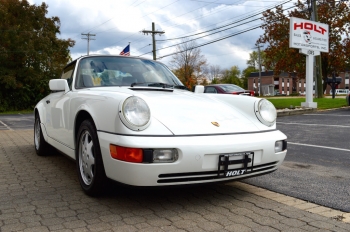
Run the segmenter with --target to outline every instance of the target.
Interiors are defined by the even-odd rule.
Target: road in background
[[[3,130],[18,130],[33,129],[34,125],[34,114],[15,114],[11,115],[0,115],[0,131]]]
[[[244,182],[265,188],[270,190],[318,204],[347,212],[350,212],[350,130],[350,108],[329,111],[319,112],[311,114],[298,115],[282,117],[278,118],[277,128],[283,132],[288,136],[288,150],[286,159],[280,169],[272,174],[245,180]]]

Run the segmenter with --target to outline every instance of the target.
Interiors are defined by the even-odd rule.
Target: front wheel
[[[34,132],[34,142],[35,148],[37,155],[42,156],[44,156],[48,154],[50,145],[45,141],[41,128],[41,124],[40,119],[38,114],[35,115]]]
[[[95,196],[99,195],[103,191],[107,178],[106,176],[102,159],[101,152],[95,127],[91,120],[85,120],[81,125],[78,132],[76,151],[76,160],[77,168],[80,184],[82,188],[86,194],[91,196]]]

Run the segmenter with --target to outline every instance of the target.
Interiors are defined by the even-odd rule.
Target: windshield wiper
[[[166,88],[183,89],[187,90],[189,89],[185,86],[181,85],[172,85],[167,83],[157,82],[144,82],[142,83],[132,83],[131,86],[132,87],[139,85],[142,85],[152,87],[159,87]]]
[[[174,88],[174,85],[166,84],[168,83],[154,82],[156,83],[151,83],[147,85],[151,87],[155,87],[170,88]]]
[[[144,85],[146,83],[133,83],[129,86],[132,87],[133,87],[137,85]]]
[[[181,85],[177,85],[173,87],[176,89],[181,89],[190,90],[185,86]]]
[[[174,85],[166,84],[168,83],[156,82],[146,82],[142,83],[133,83],[132,82],[131,87],[137,86],[135,85],[141,85],[153,87],[171,88],[174,88]]]

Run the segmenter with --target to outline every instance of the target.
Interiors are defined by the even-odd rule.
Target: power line
[[[259,20],[260,20],[259,17],[258,19],[254,19],[250,21],[237,25],[221,30],[213,33],[196,38],[189,40],[185,41],[172,45],[170,45],[170,46],[159,49],[160,50],[161,50],[172,47],[185,43],[189,42],[202,38],[215,34],[220,33],[220,32],[228,30],[236,27],[241,26],[254,21]]]
[[[163,56],[158,58],[160,59],[169,56],[177,54],[188,50],[197,48],[214,43],[231,37],[236,36],[243,33],[259,28],[267,24],[261,24],[259,25],[253,26],[249,28],[242,30],[238,32],[232,33],[232,34],[221,37],[207,42],[190,48],[190,49],[185,50],[181,51],[174,52]],[[294,8],[295,6],[291,7],[288,8],[283,10],[287,10],[291,8]],[[142,55],[149,54],[147,53],[146,53]],[[159,50],[161,50],[160,48]],[[142,56],[141,54],[140,56]]]
[[[267,7],[262,10],[258,11],[256,11],[257,13],[247,16],[247,18],[251,18],[252,17],[260,14],[269,9],[272,9],[278,6],[278,5],[282,5],[287,3],[291,1],[292,0],[287,0],[289,1],[280,2],[279,4],[275,4],[267,6]],[[234,22],[221,27],[215,28],[211,30],[216,30],[229,25],[239,22],[241,20]],[[216,12],[211,13],[211,14],[216,13],[220,12],[221,11],[225,9],[223,9]],[[211,15],[209,14],[206,15],[201,17],[205,17],[209,15]],[[209,3],[214,3],[218,1],[219,0],[212,2]],[[201,34],[206,32],[201,32],[203,33],[198,33],[196,34]],[[142,39],[139,39],[134,42],[136,42]],[[160,42],[163,40],[156,40]],[[233,18],[237,18],[238,16],[234,17]],[[210,26],[207,26],[203,28],[205,28]],[[165,27],[168,28],[172,28],[170,27]],[[226,20],[224,21],[229,21],[227,20]],[[216,25],[214,24],[213,24],[211,25]],[[185,36],[183,37],[188,37],[186,36]],[[168,41],[166,40],[165,40],[163,41]],[[231,19],[228,20],[231,20],[232,18]],[[173,25],[172,27],[174,27]],[[211,31],[210,29],[209,31]],[[170,38],[169,40],[171,40]],[[146,54],[148,54],[147,52]]]
[[[231,8],[231,7],[226,6],[222,8],[221,7],[219,11],[217,10],[214,12],[212,12],[209,14],[202,15],[201,17],[196,17],[192,19],[194,19],[206,17],[210,15],[226,9]],[[179,0],[175,1],[173,1],[173,2],[157,10],[143,16],[141,17],[144,17],[157,11],[165,8],[179,1]],[[123,38],[112,44],[107,46],[108,47],[113,45],[119,43],[119,42],[131,37],[135,36],[135,34]],[[218,2],[219,1],[213,1],[209,2],[206,2],[205,6],[211,4]],[[96,32],[98,33],[102,33],[109,30],[114,29],[112,28],[101,32]],[[194,10],[192,10],[186,13],[185,14],[187,14],[194,11]],[[220,28],[223,28],[228,25],[224,25],[226,26],[221,26]],[[195,10],[199,9],[203,8],[203,6],[200,7]],[[181,16],[184,15],[183,13],[182,15],[175,17],[176,18]],[[170,21],[174,19],[174,18],[171,18],[171,19],[167,21]],[[215,28],[217,29],[211,29],[214,30],[218,30],[219,28]],[[129,6],[131,6],[137,2],[134,2],[134,3]],[[140,3],[138,3],[138,5],[144,2],[144,1]],[[139,41],[141,39],[139,39],[135,41]],[[178,25],[173,25],[173,27],[176,26]],[[284,4],[286,3],[281,3]],[[98,26],[94,27],[95,28]],[[239,2],[238,0],[237,2]],[[165,22],[167,22],[166,20]]]
[[[227,24],[223,26],[222,26],[209,30],[195,34],[181,37],[171,39],[161,40],[157,40],[160,41],[164,41],[180,39],[197,35],[209,32],[210,31],[217,30],[224,27],[240,22],[252,17],[256,16],[262,13],[267,10],[270,10],[280,5],[286,4],[287,3],[291,1],[292,0],[289,0],[282,2],[279,4],[272,6],[272,7],[270,6],[266,9],[260,11],[254,14],[246,16],[246,17],[237,21]]]
[[[210,15],[215,14],[224,10],[228,9],[230,7],[228,6],[224,6],[220,7],[224,9],[217,9],[217,11],[211,12],[207,14],[200,16],[189,19],[190,20],[194,20],[206,17]],[[182,25],[184,24],[174,24],[167,27],[170,28]],[[165,22],[171,21],[173,20],[171,19]],[[204,7],[199,7],[202,8]],[[188,23],[188,20],[187,21]]]
[[[215,12],[212,12],[208,14],[202,16],[191,18],[193,19],[197,19],[206,17],[206,16],[220,12],[223,10],[224,10],[226,9],[221,9]],[[281,4],[275,5],[277,4],[274,4],[266,7],[269,8],[272,6],[275,7]],[[175,24],[169,27],[173,27],[181,25],[183,24],[181,24]],[[225,6],[223,7],[227,9],[228,7],[229,6]],[[264,10],[260,11],[262,12],[266,10],[265,8]],[[218,2],[216,1],[214,2],[210,2],[213,3]],[[232,18],[237,18],[238,16],[234,17]],[[241,0],[236,1],[238,2]],[[170,21],[172,20],[167,20]],[[224,20],[227,21],[229,20]],[[241,16],[240,14],[239,16]],[[207,27],[209,27],[208,25]]]
[[[245,2],[253,1],[254,2],[278,2],[278,0],[273,0],[269,1],[263,0],[245,0]],[[233,5],[235,4],[223,3],[212,3],[215,4],[229,5]],[[199,2],[208,3],[207,1],[193,0],[190,1]]]
[[[259,28],[265,24],[261,24],[254,26],[244,30],[237,32],[234,33],[220,38],[216,39],[213,40],[196,46],[192,47],[189,49],[188,50],[193,49],[197,48],[214,43],[231,37],[236,36],[243,33]],[[158,58],[160,59],[169,56],[177,54],[182,52],[187,51],[187,50],[182,50],[184,51],[180,51],[168,54],[161,57]]]
[[[194,10],[192,10],[183,14],[170,19],[164,22],[161,23],[164,23],[170,21],[171,21],[175,18],[177,18],[184,15],[192,12],[196,10],[201,9],[205,6],[210,5],[212,3],[214,3],[218,1],[219,0],[215,0],[217,1],[210,2],[207,4],[203,6],[201,6],[197,8]],[[213,12],[209,14],[195,18],[192,19],[203,18],[207,16],[218,12],[223,10],[225,9],[220,9],[219,11],[215,12]],[[125,37],[122,39],[118,41],[117,42],[110,45],[109,46],[113,45],[121,41],[136,35],[136,33],[134,33],[134,34],[127,37]],[[183,24],[179,24],[171,26],[172,27],[180,25],[182,25]],[[111,29],[110,29],[103,31],[103,32],[113,29],[112,27]],[[141,38],[135,41],[133,42],[136,42],[140,40],[141,40]],[[237,2],[241,1],[242,0],[238,0]],[[227,8],[227,6],[223,7],[226,8]],[[169,4],[170,5],[173,3]],[[100,31],[99,33],[101,33]]]
[[[207,4],[203,6],[201,6],[197,8],[194,10],[189,11],[183,14],[177,16],[173,18],[166,21],[162,22],[163,23],[170,21],[171,21],[175,18],[177,18],[184,15],[192,12],[199,9],[203,8],[204,6],[211,5],[209,4],[211,3]],[[121,41],[136,35],[136,33],[134,33],[134,34],[124,38],[120,40],[115,43],[113,44],[115,44]],[[135,41],[134,42],[140,41],[141,39],[141,38]],[[213,2],[212,3],[219,1],[217,0]],[[113,29],[112,27],[111,29],[107,29],[109,30]],[[110,44],[109,46],[111,46]]]
[[[140,50],[148,46],[152,45],[153,44],[149,44],[147,45],[142,47],[136,50]]]
[[[201,9],[206,6],[214,3],[218,1],[219,0],[217,0],[213,2],[210,2],[207,4],[203,6],[201,6],[193,10],[187,12],[183,14],[177,16],[166,21],[162,22],[163,23],[164,23],[174,20],[174,19],[179,17],[190,13],[199,9]]]
[[[157,51],[165,49],[172,47],[178,46],[178,45],[193,41],[198,39],[206,37],[210,35],[218,33],[232,28],[244,25],[244,24],[258,20],[260,19],[255,19],[250,21],[231,27],[217,32],[211,33],[211,34],[196,38],[186,41],[172,45],[158,49]],[[287,10],[296,7],[294,6],[290,7],[283,10]],[[235,33],[232,34],[234,35],[227,37],[225,36],[223,37],[227,38],[231,37],[237,34]],[[148,52],[141,55],[139,56],[142,56],[150,53],[152,52]],[[213,41],[217,42],[223,39],[216,40],[216,39]],[[261,24],[262,27],[265,24]],[[253,29],[256,29],[255,26]],[[248,31],[252,30],[252,29],[248,30]],[[236,35],[240,34],[242,33],[239,33]],[[260,27],[259,25],[258,27]],[[210,44],[209,42],[208,44]]]
[[[115,44],[119,43],[119,42],[134,36],[137,34],[135,32],[135,34],[125,37],[112,44],[108,45],[107,47],[111,46]],[[217,12],[221,11],[225,9],[219,9],[221,10],[214,12],[209,13],[211,14],[206,14],[206,15],[194,18],[194,19],[206,17],[209,15],[216,13],[219,13]],[[155,11],[141,17],[144,17],[148,15],[166,7],[178,1],[175,1]],[[195,11],[193,10],[179,16],[175,17],[176,18],[189,13]],[[98,33],[102,33],[106,31],[112,30],[114,28],[110,28],[110,29],[100,32],[96,32]],[[204,6],[214,3],[218,1],[218,0],[210,2],[209,3]],[[173,20],[174,18],[171,19],[164,22],[167,22]],[[203,6],[200,7],[196,9],[195,10],[203,8]],[[142,39],[141,38],[135,41],[136,42]],[[226,9],[227,7],[228,6],[223,7]],[[178,25],[173,25],[173,27],[176,26]],[[239,2],[238,0],[237,2]]]
[[[224,36],[213,40],[190,48],[191,49],[183,50],[175,52],[159,57],[159,59],[169,56],[184,52],[188,50],[189,50],[201,47],[207,45],[232,37],[249,31],[259,28],[265,24],[260,24],[251,27],[247,29],[242,30],[238,32],[233,33],[229,35]],[[145,53],[141,55],[138,56],[142,56],[150,53],[152,52],[147,52],[149,53]],[[157,50],[161,50],[163,49],[159,49]],[[188,42],[190,42],[189,40]]]
[[[245,21],[245,20],[253,17],[258,15],[267,10],[270,10],[268,9],[267,9],[263,11],[255,14],[254,15],[250,15],[244,18],[234,22],[227,24],[223,26],[222,26],[209,30],[195,34],[181,37],[169,39],[163,40],[156,40],[159,41],[165,41],[181,39],[189,37],[198,35],[212,31],[217,30],[221,28],[227,27],[227,26],[238,23],[239,22]],[[245,24],[259,19],[260,18],[246,22]],[[288,0],[288,1],[280,4],[284,4],[289,2],[292,0]],[[231,27],[226,29],[219,31],[220,32],[234,27]],[[273,8],[269,8],[271,9],[275,8],[276,6],[273,7]],[[213,34],[217,33],[216,31],[215,33],[211,33]],[[241,23],[240,25],[242,25]]]

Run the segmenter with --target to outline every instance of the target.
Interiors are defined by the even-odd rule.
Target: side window
[[[68,83],[69,88],[72,89],[73,75],[74,70],[75,68],[76,62],[73,63],[69,65],[70,66],[65,67],[61,76],[61,79],[66,79]]]
[[[207,93],[217,93],[216,89],[213,87],[207,87],[204,92]]]

